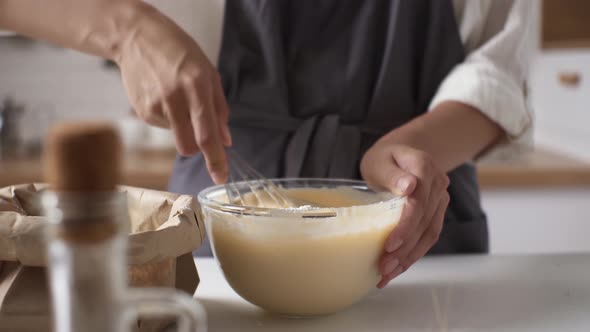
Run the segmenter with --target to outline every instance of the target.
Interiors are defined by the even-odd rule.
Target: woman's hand
[[[228,119],[228,108],[224,96],[218,73],[194,40],[173,22],[156,10],[146,5],[141,11],[122,43],[115,60],[121,70],[123,81],[131,103],[139,117],[151,125],[173,129],[177,150],[182,155],[189,156],[201,151],[204,155],[209,173],[217,184],[227,180],[227,165],[224,146],[231,146],[231,138],[227,123]]]
[[[449,195],[447,191],[449,180],[446,174],[440,170],[428,154],[405,145],[392,144],[383,138],[367,151],[361,162],[361,172],[364,179],[370,185],[378,189],[390,191],[398,195],[407,195],[407,202],[404,207],[400,221],[386,240],[384,253],[379,262],[379,267],[382,277],[377,287],[382,288],[390,281],[405,271],[428,251],[437,241],[442,230],[444,215],[449,202]]]
[[[34,0],[0,1],[0,27],[115,61],[121,70],[123,80],[130,102],[139,116],[149,124],[173,129],[177,148],[180,154],[189,156],[200,151],[204,154],[209,172],[216,183],[224,182],[227,177],[227,165],[224,147],[232,144],[227,124],[228,111],[217,71],[191,37],[164,15],[143,1],[127,0],[53,0],[50,6],[45,6]]]

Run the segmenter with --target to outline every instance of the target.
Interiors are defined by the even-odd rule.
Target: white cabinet
[[[546,253],[569,252],[590,252],[590,188],[534,189],[515,189],[483,190],[482,195],[483,206],[488,216],[488,222],[490,233],[491,253]]]
[[[590,161],[590,49],[579,49],[577,50],[561,50],[540,52],[533,62],[531,69],[529,81],[530,101],[535,113],[535,140],[538,144],[585,159]],[[559,76],[565,73],[576,73],[580,79],[578,85],[568,85],[561,82]]]

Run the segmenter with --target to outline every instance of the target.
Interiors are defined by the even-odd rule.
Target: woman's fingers
[[[385,265],[386,273],[382,274],[382,276],[376,287],[381,288],[385,287],[388,283],[390,281],[396,276],[402,273],[403,269],[398,260],[394,257],[390,255],[387,259],[384,265]]]
[[[412,248],[424,230],[428,227],[436,208],[436,203],[448,185],[448,177],[438,169],[431,157],[423,152],[408,148],[400,152],[402,156],[398,156],[400,166],[405,171],[410,173],[418,179],[415,191],[409,196],[401,218],[400,223],[393,231],[386,243],[385,250],[390,253],[397,250],[403,249],[401,243],[404,243],[405,248]],[[399,257],[402,264],[403,262],[402,257]]]
[[[407,258],[411,252],[416,246],[422,234],[428,225],[427,215],[431,215],[429,209],[433,209],[436,207],[425,203],[427,198],[431,196],[422,183],[420,183],[415,193],[408,198],[400,219],[399,225],[395,227],[387,241],[385,249],[386,253],[381,261],[380,270],[383,276],[391,274],[395,271],[400,273],[406,270],[410,265]],[[396,262],[397,264],[391,263]]]
[[[439,221],[436,216],[439,211],[441,204],[444,204],[445,209],[448,202],[443,200],[448,200],[448,194],[445,193],[441,195],[436,195],[436,198],[431,198],[431,201],[429,205],[432,212],[427,211],[422,220],[418,224],[410,241],[393,254],[397,254],[402,271],[406,271],[412,264],[416,262],[417,258],[422,257],[428,251],[429,247],[424,250],[417,251],[426,234],[430,231],[438,229],[438,226],[442,227],[442,218],[439,225],[436,225]],[[431,247],[435,243],[429,243]],[[432,228],[434,224],[436,227]]]
[[[224,183],[227,179],[227,162],[218,123],[217,115],[215,114],[214,101],[214,90],[210,82],[204,82],[200,80],[194,80],[188,83],[187,92],[190,108],[190,120],[192,124],[197,144],[200,150],[204,155],[208,171],[215,183],[219,184]]]
[[[428,247],[424,249],[423,239],[426,233],[437,229],[442,228],[442,219],[439,221],[436,215],[440,208],[439,202],[445,198],[448,200],[447,188],[449,183],[448,177],[443,173],[439,171],[434,163],[427,155],[415,152],[412,156],[404,153],[402,167],[416,177],[418,181],[415,191],[408,197],[399,224],[392,232],[386,242],[385,248],[386,254],[381,258],[379,269],[383,277],[377,287],[383,287],[392,278],[400,274],[406,270],[429,250],[433,243],[428,243]],[[446,208],[448,201],[444,204],[443,215]]]
[[[441,233],[444,222],[444,218],[445,212],[450,200],[448,193],[445,193],[441,198],[434,214],[428,228],[423,232],[416,246],[409,254],[407,258],[407,264],[412,265],[420,258],[426,254],[438,240]]]
[[[195,137],[194,130],[191,121],[189,104],[184,89],[178,88],[180,89],[174,89],[165,99],[163,103],[164,112],[167,117],[174,135],[177,149],[180,155],[189,156],[196,154],[199,150]]]
[[[415,246],[409,250],[404,262],[391,254],[386,255],[382,260],[380,267],[383,276],[377,285],[378,288],[384,288],[390,281],[398,276],[405,271],[408,267],[412,265],[419,259],[425,255],[438,240],[443,226],[445,212],[449,202],[449,196],[446,192],[439,201],[429,226],[421,235]]]
[[[437,211],[438,206],[429,202],[438,202],[444,195],[448,196],[447,189],[449,184],[449,180],[447,174],[440,174],[442,175],[435,176],[431,184],[431,189],[425,204],[425,211],[423,219],[420,223],[421,227],[417,230],[421,234],[428,228],[433,221],[434,216]]]
[[[177,88],[171,89],[157,106],[149,109],[142,118],[147,122],[153,125],[169,127],[173,130],[178,153],[184,156],[192,156],[201,150],[205,159],[208,171],[215,183],[224,183],[227,178],[227,165],[224,147],[231,145],[231,139],[227,125],[228,112],[219,81],[215,79],[204,79],[202,75],[190,75],[191,79],[187,79]]]
[[[403,209],[398,225],[396,226],[387,239],[385,245],[385,253],[392,253],[397,252],[404,247],[412,246],[415,241],[417,241],[411,238],[416,236],[416,230],[419,221],[421,221],[425,211],[421,199],[415,195],[408,197]]]
[[[420,183],[418,189],[408,199],[401,216],[399,225],[395,227],[387,241],[385,249],[387,255],[381,260],[380,270],[383,275],[391,273],[391,269],[387,269],[383,261],[389,261],[391,257],[395,257],[403,272],[415,261],[409,259],[422,236],[435,220],[434,216],[438,209],[436,202],[440,201],[441,197],[448,196],[446,189],[448,185],[448,181],[445,174],[444,177],[436,178],[430,186],[430,192],[425,191],[425,186]],[[390,262],[389,267],[392,267]]]
[[[427,227],[419,224],[424,221],[424,216],[429,213],[429,201],[431,194],[431,185],[426,178],[419,181],[414,192],[408,197],[398,224],[387,239],[385,245],[385,252],[392,253],[408,247],[413,247],[419,236],[420,230]]]
[[[378,268],[383,276],[377,287],[383,287],[392,277],[398,275],[409,268],[418,258],[423,256],[435,242],[423,240],[438,237],[442,223],[442,217],[448,203],[448,196],[446,192],[449,182],[448,176],[441,171],[432,157],[424,152],[406,145],[396,144],[385,139],[377,142],[365,153],[361,162],[361,173],[363,177],[371,186],[381,189],[386,189],[394,193],[401,194],[407,197],[399,222],[385,241],[384,255],[380,259]],[[442,199],[444,204],[438,204]]]
[[[232,140],[231,135],[228,124],[229,112],[229,108],[227,104],[226,99],[223,93],[223,88],[218,74],[216,73],[214,80],[214,101],[215,109],[217,116],[218,120],[218,124],[222,139],[225,147],[230,147],[232,144]]]
[[[418,179],[410,172],[398,166],[395,161],[394,153],[389,147],[376,144],[366,152],[361,162],[360,167],[363,178],[368,184],[376,189],[381,190],[390,191],[401,196],[406,196],[411,194],[415,190]]]
[[[397,172],[410,173],[403,178],[414,177],[415,183],[406,204],[399,224],[393,231],[386,242],[385,248],[386,252],[390,253],[404,247],[413,247],[418,239],[421,233],[428,225],[426,224],[433,213],[435,208],[431,202],[436,200],[436,195],[439,194],[439,187],[443,185],[438,178],[441,173],[430,156],[420,151],[407,147],[401,147],[393,151],[392,159],[397,162],[392,168]],[[399,257],[402,263],[402,257]]]

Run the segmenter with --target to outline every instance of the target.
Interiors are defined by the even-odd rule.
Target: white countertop
[[[196,258],[201,281],[195,297],[204,305],[208,313],[209,331],[315,331],[330,332],[365,331],[369,332],[388,331],[451,331],[466,330],[481,331],[590,331],[590,254],[530,256],[450,256],[428,257],[421,260],[409,271],[391,283],[383,291],[375,290],[363,300],[345,311],[326,317],[302,319],[292,319],[271,315],[242,299],[232,290],[223,277],[217,264],[210,258]]]

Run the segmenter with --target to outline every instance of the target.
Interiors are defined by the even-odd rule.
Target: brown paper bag
[[[46,225],[42,212],[40,201],[42,192],[47,186],[43,184],[30,184],[0,188],[0,331],[51,331],[51,312],[45,266],[46,264],[44,234]],[[192,196],[179,195],[151,190],[121,186],[120,190],[127,193],[130,221],[129,248],[129,279],[132,287],[174,287],[190,294],[195,293],[199,280],[192,255],[192,251],[199,247],[205,236],[204,225],[195,217],[199,205]],[[163,321],[140,321],[140,331],[152,331],[162,326]]]

